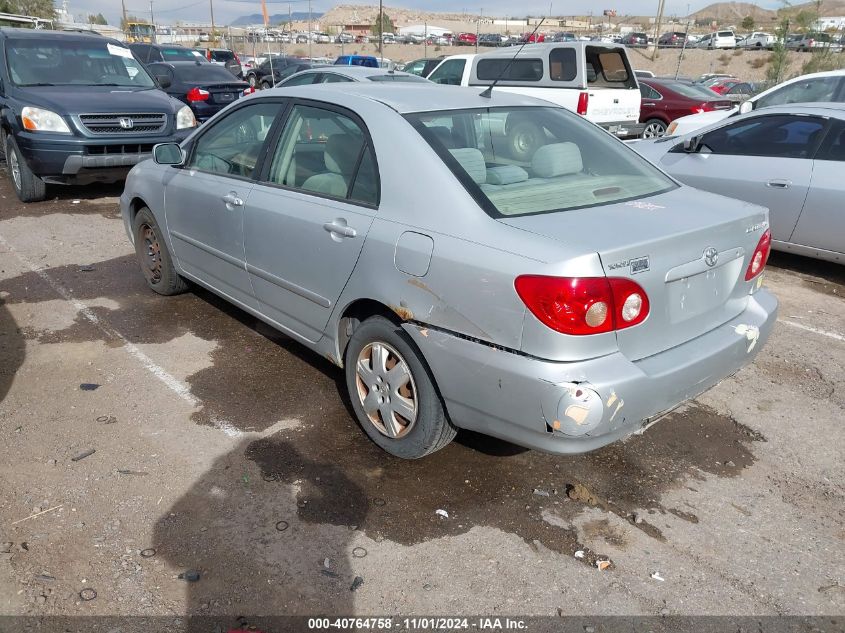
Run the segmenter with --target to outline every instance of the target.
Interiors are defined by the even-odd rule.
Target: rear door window
[[[845,122],[837,121],[830,128],[823,143],[815,157],[818,160],[845,162]]]
[[[826,120],[817,117],[788,115],[771,115],[748,119],[711,131],[703,136],[700,143],[701,153],[786,158],[811,158],[825,128]]]
[[[454,59],[444,61],[441,65],[436,68],[428,78],[431,82],[447,85],[461,85],[461,82],[466,64],[466,59]]]

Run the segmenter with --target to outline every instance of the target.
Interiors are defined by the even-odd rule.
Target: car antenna
[[[490,86],[479,95],[484,98],[491,98],[493,89],[504,75],[506,74],[512,64],[525,47],[531,40],[545,20],[545,17],[543,17],[532,32],[526,39],[515,54],[510,60]]]

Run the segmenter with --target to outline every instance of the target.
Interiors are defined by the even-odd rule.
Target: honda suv
[[[184,140],[197,124],[189,107],[163,93],[131,51],[118,41],[96,35],[38,30],[0,28],[0,137],[10,176],[18,198],[25,203],[46,198],[46,184],[84,184],[122,181],[131,167],[149,157],[156,143]]]

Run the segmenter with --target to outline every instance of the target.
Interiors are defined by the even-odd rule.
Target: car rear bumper
[[[164,142],[182,142],[194,129],[185,129],[174,134],[150,137],[104,138],[83,138],[75,136],[60,137],[52,136],[48,138],[32,133],[20,133],[15,135],[16,142],[27,164],[34,174],[46,182],[62,184],[86,184],[94,182],[111,182],[123,179],[132,166],[150,157],[153,145]]]
[[[628,139],[639,138],[642,134],[645,128],[645,123],[626,121],[616,121],[614,122],[604,122],[598,123],[599,126],[621,139]]]
[[[777,299],[767,291],[761,290],[749,297],[746,311],[729,322],[693,340],[640,361],[632,362],[619,353],[580,362],[561,363],[532,358],[417,324],[406,323],[404,327],[422,351],[433,373],[451,419],[456,426],[493,436],[530,448],[558,454],[580,453],[596,449],[631,434],[646,424],[712,387],[753,360],[770,334],[777,316]]]

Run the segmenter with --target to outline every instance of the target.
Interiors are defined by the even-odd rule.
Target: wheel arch
[[[344,358],[349,341],[358,324],[373,316],[382,316],[398,324],[405,320],[397,312],[382,302],[368,298],[358,298],[346,305],[341,312],[336,324],[335,343],[337,358],[337,366],[344,367]]]

